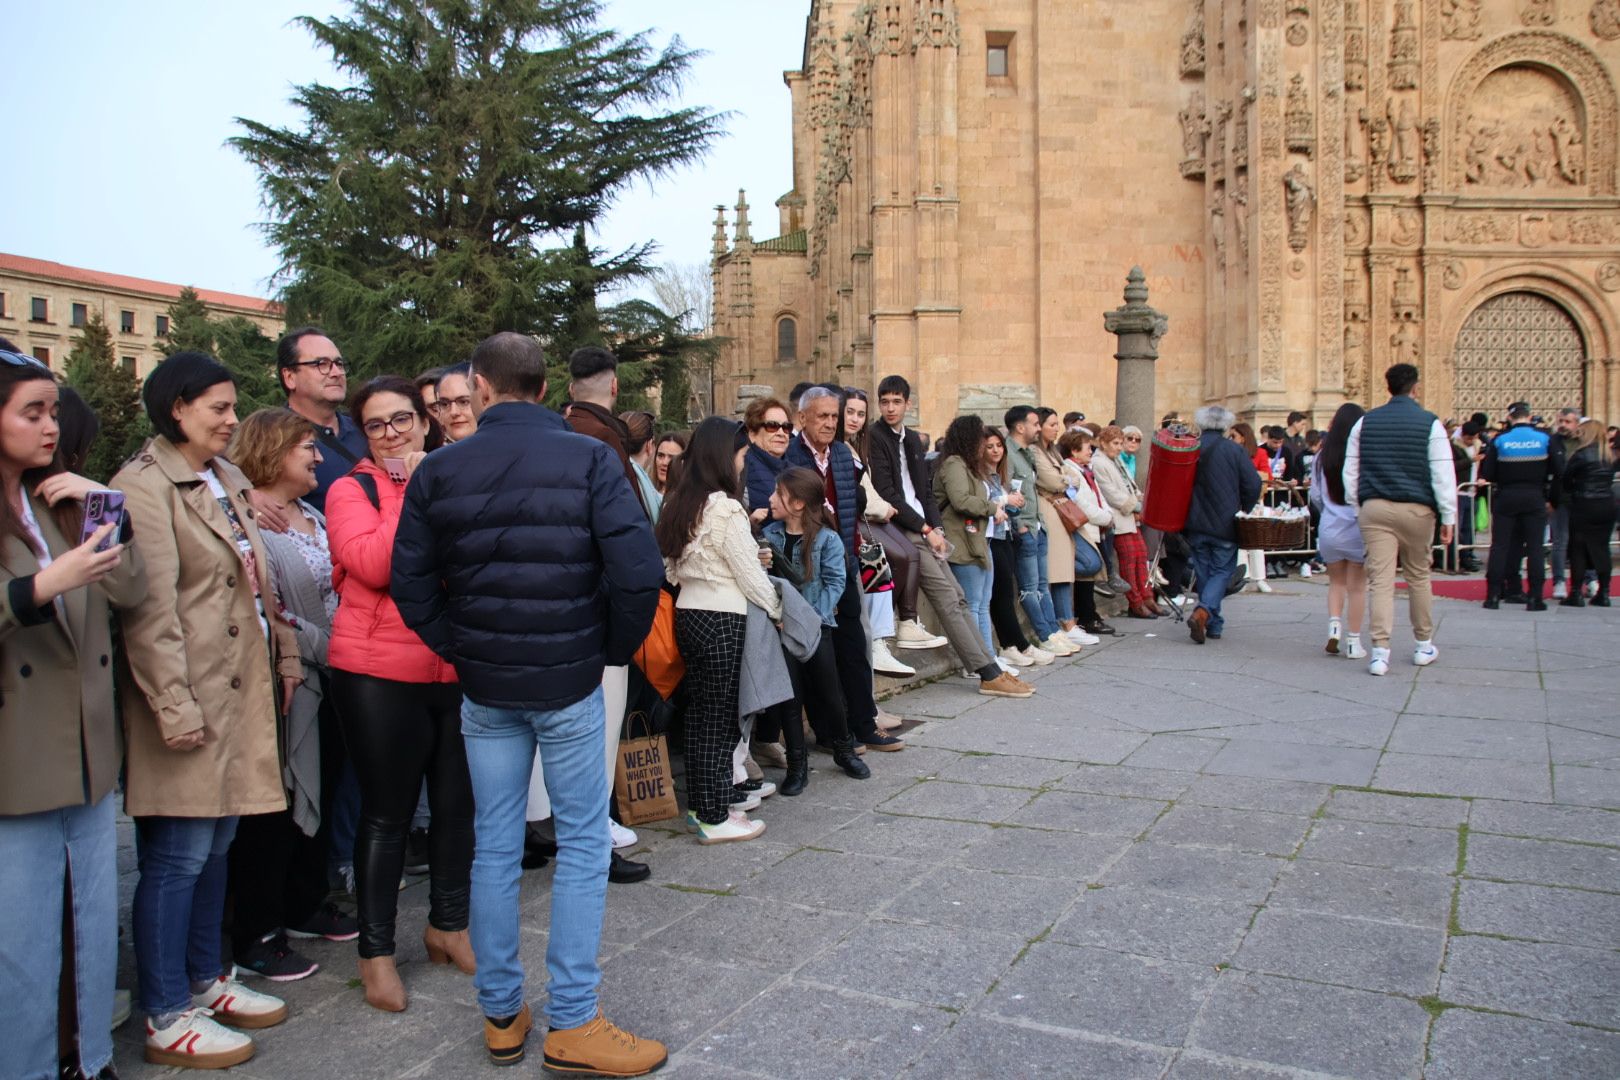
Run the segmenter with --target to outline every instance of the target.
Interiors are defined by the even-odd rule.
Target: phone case
[[[122,492],[111,490],[94,490],[86,494],[84,523],[81,531],[80,544],[87,542],[99,528],[108,523],[114,523],[117,527],[97,546],[96,551],[106,551],[117,543],[124,515],[125,497]]]

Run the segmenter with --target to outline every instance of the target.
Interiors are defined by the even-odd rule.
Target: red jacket
[[[394,542],[406,485],[396,483],[367,456],[348,475],[334,482],[327,495],[326,514],[335,589],[341,599],[329,640],[329,663],[334,669],[407,683],[457,683],[455,669],[431,650],[402,620],[389,591]],[[380,507],[375,509],[353,474],[363,472],[375,480]]]

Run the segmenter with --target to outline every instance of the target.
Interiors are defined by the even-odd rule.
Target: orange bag
[[[685,674],[685,666],[676,641],[675,628],[675,598],[668,589],[661,589],[656,612],[651,628],[641,647],[634,653],[634,662],[657,692],[667,700],[672,696]]]

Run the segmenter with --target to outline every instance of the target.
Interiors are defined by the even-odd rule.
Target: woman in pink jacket
[[[430,960],[474,971],[474,959],[467,935],[474,804],[460,725],[461,694],[454,669],[404,624],[389,593],[392,552],[407,480],[424,456],[429,417],[420,393],[409,380],[384,375],[365,384],[354,397],[350,412],[367,437],[369,453],[327,494],[326,511],[334,580],[340,601],[330,637],[329,656],[335,700],[361,789],[361,817],[355,847],[355,890],[358,902],[360,972],[369,1004],[387,1011],[403,1011],[407,998],[393,961],[397,897],[410,821],[425,777],[432,816],[430,836],[430,911],[424,941]]]

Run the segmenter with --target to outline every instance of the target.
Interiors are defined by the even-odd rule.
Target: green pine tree
[[[239,416],[244,417],[261,408],[285,405],[285,400],[275,370],[275,342],[264,334],[255,323],[242,316],[214,317],[193,288],[183,287],[175,303],[169,308],[170,334],[162,348],[166,357],[187,350],[204,352],[216,358],[231,371],[237,382]]]
[[[168,311],[170,323],[168,337],[160,347],[165,357],[184,351],[196,351],[214,355],[216,347],[215,332],[208,308],[201,300],[196,290],[188,286],[182,288],[178,298]]]
[[[112,335],[99,313],[92,313],[73,345],[66,362],[66,380],[85,400],[96,413],[100,422],[100,431],[79,471],[93,480],[105,483],[140,446],[149,433],[140,398],[140,385],[134,374],[117,362]]]
[[[280,253],[282,293],[291,323],[318,322],[340,343],[356,377],[459,361],[490,332],[512,330],[538,336],[559,361],[575,343],[603,335],[589,326],[599,290],[648,272],[649,244],[599,259],[585,247],[583,234],[630,184],[656,178],[702,157],[723,119],[706,108],[669,108],[695,57],[677,39],[660,50],[643,34],[624,35],[598,25],[602,0],[472,0],[427,4],[409,0],[356,0],[349,16],[299,20],[346,78],[346,86],[311,84],[296,88],[293,101],[304,113],[303,125],[284,129],[245,119],[232,145],[254,165],[271,219],[264,229]]]

